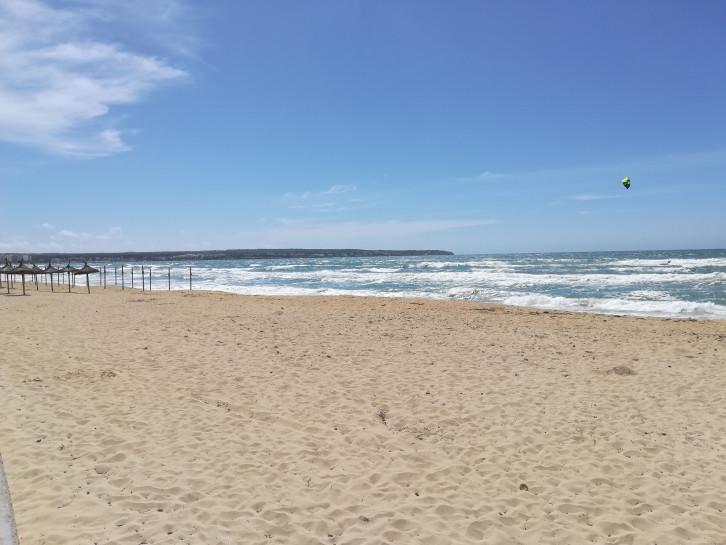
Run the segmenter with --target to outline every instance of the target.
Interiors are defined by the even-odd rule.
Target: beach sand
[[[78,287],[70,294],[43,286],[26,297],[0,295],[0,442],[21,544],[399,544],[584,544],[726,544],[726,323],[578,314],[461,302],[341,297],[255,297],[209,292],[152,292]]]

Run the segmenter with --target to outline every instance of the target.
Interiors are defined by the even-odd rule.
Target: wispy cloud
[[[70,229],[60,229],[42,237],[29,237],[24,234],[20,235],[9,234],[0,239],[0,252],[15,253],[24,253],[58,251],[72,252],[79,251],[111,251],[128,242],[125,237],[121,227],[113,226],[102,232],[75,231]],[[56,228],[50,224],[46,223],[38,226],[48,230]]]
[[[198,5],[193,7],[184,0],[91,0],[72,0],[80,8],[84,10],[85,15],[102,34],[111,27],[123,27],[125,32],[133,35],[135,42],[148,43],[167,52],[197,59],[197,53],[202,46],[194,25],[202,13]]]
[[[0,140],[35,147],[57,155],[87,157],[110,155],[128,150],[120,130],[109,115],[114,105],[137,103],[162,84],[186,76],[184,72],[155,57],[133,52],[121,45],[94,38],[93,24],[98,24],[97,10],[103,5],[97,2],[68,2],[64,10],[38,0],[3,0],[0,4]],[[117,2],[103,3],[106,17],[113,17],[113,6],[122,6]],[[178,2],[166,1],[162,4],[169,6]]]
[[[119,227],[112,227],[104,233],[77,232],[71,230],[63,229],[57,232],[58,237],[81,240],[83,241],[94,240],[107,241],[105,240],[119,239],[123,238],[123,230]]]
[[[311,199],[346,193],[357,190],[357,186],[352,184],[349,185],[337,184],[330,187],[329,189],[316,192],[308,191],[301,193],[287,193],[283,196],[288,199],[298,199],[302,200]]]
[[[306,191],[302,193],[287,193],[283,195],[284,199],[290,202],[288,208],[291,210],[308,210],[314,213],[323,213],[340,212],[348,209],[350,204],[358,202],[360,200],[349,195],[343,196],[344,195],[356,191],[357,186],[352,184],[347,185],[341,184],[336,184],[325,190],[315,192],[313,191]]]

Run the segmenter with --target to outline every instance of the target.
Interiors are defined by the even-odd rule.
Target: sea
[[[691,319],[726,319],[726,250],[670,250],[664,251],[580,252],[576,253],[537,253],[388,257],[364,257],[274,259],[266,260],[175,261],[140,263],[106,263],[106,285],[121,284],[121,265],[124,265],[124,286],[130,286],[132,269],[134,274],[134,287],[148,289],[148,276],[151,272],[151,290],[188,290],[191,286],[193,290],[209,290],[251,295],[350,296],[472,301],[544,309],[619,315],[646,316]]]

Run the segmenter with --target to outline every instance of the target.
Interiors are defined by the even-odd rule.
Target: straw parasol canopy
[[[77,269],[73,272],[74,276],[81,275],[86,275],[88,293],[90,293],[90,289],[89,274],[96,273],[100,272],[99,269],[89,266],[87,262],[84,262],[83,268]]]
[[[33,268],[24,264],[22,258],[19,263],[16,267],[11,267],[11,274],[24,276],[30,274],[36,274]]]
[[[12,267],[10,273],[14,275],[20,275],[22,279],[22,283],[23,295],[26,295],[25,290],[25,276],[29,274],[36,274],[33,268],[27,266],[23,264],[23,259],[21,259],[17,267]]]
[[[38,289],[38,275],[39,275],[44,273],[43,269],[42,269],[35,264],[34,263],[29,266],[29,268],[33,271],[32,275],[33,274],[36,286],[36,289]]]
[[[49,262],[48,266],[43,269],[43,272],[48,274],[52,274],[60,272],[60,269],[59,269],[55,267]]]
[[[8,292],[9,294],[10,286],[10,279],[9,277],[12,267],[6,256],[5,260],[5,264],[1,266],[0,267],[0,288],[1,286],[1,277],[2,273],[6,273],[7,287]]]
[[[53,282],[53,274],[56,273],[60,273],[60,269],[59,269],[55,267],[49,262],[48,266],[43,269],[43,272],[50,275],[51,286],[51,290],[54,291]]]
[[[66,266],[59,269],[59,272],[63,273],[67,273],[69,274],[68,283],[68,291],[70,294],[71,290],[71,285],[72,283],[70,279],[70,275],[76,272],[78,269],[70,265],[70,261]]]
[[[83,274],[87,275],[92,273],[96,273],[100,272],[100,270],[88,265],[88,263],[84,261],[84,265],[82,268],[78,269],[73,273],[77,275],[82,274]]]
[[[10,274],[11,270],[12,270],[12,266],[6,256],[5,260],[5,264],[1,266],[0,267],[0,273]]]

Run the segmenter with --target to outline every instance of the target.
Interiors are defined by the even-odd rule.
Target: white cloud
[[[104,233],[99,233],[77,232],[65,229],[58,231],[57,236],[85,241],[92,240],[104,240],[119,239],[123,238],[123,233],[121,227],[112,227]]]
[[[115,226],[109,228],[104,232],[96,232],[76,231],[69,229],[60,229],[46,238],[30,238],[25,235],[6,234],[0,238],[0,253],[33,253],[44,252],[115,251],[125,244],[133,244],[125,237],[121,227]],[[53,229],[52,225],[47,223],[39,226],[47,229]]]
[[[182,78],[186,73],[154,57],[131,52],[120,45],[99,41],[91,35],[94,14],[86,10],[58,9],[38,0],[3,0],[0,4],[0,140],[35,147],[59,155],[88,157],[109,155],[129,149],[108,115],[113,105],[137,103],[164,82]]]
[[[321,193],[322,195],[326,195],[344,193],[355,190],[357,186],[353,185],[343,185],[337,184],[332,186],[327,190]]]
[[[326,190],[315,192],[307,191],[300,194],[294,194],[289,192],[284,194],[284,197],[290,199],[298,199],[302,200],[311,199],[322,197],[327,197],[331,195],[347,193],[356,190],[358,186],[351,184],[347,185],[341,184],[335,184]]]

